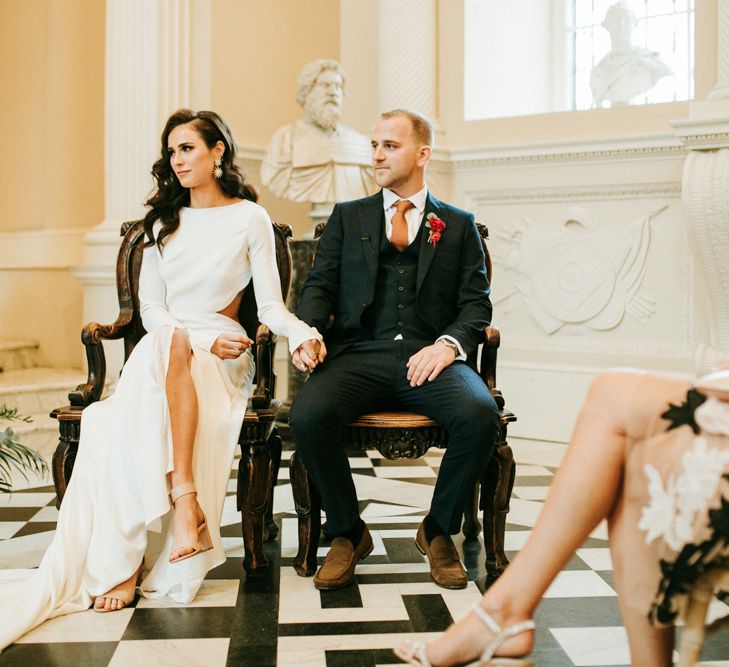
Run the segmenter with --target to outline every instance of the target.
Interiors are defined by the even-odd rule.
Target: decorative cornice
[[[646,197],[658,197],[679,198],[681,194],[681,181],[676,181],[651,183],[631,183],[600,186],[596,185],[584,186],[564,186],[545,188],[532,188],[470,191],[465,193],[469,205],[475,207],[479,205],[499,203],[566,202],[602,199],[630,199]]]
[[[554,162],[615,161],[646,158],[685,157],[688,148],[671,133],[641,135],[611,140],[589,140],[526,144],[504,147],[434,148],[430,166],[442,172],[451,172],[467,170],[476,170],[497,165],[512,165]],[[251,145],[245,145],[238,148],[238,161],[260,163],[267,152],[264,148]]]
[[[692,119],[676,121],[672,123],[677,135],[685,146],[691,150],[707,150],[729,147],[729,117],[725,118]]]
[[[453,170],[479,169],[496,165],[513,164],[528,164],[550,162],[619,161],[630,159],[677,157],[684,157],[687,151],[685,146],[671,132],[661,134],[641,135],[611,140],[571,141],[529,144],[494,148],[475,148],[443,149],[434,152],[435,159],[451,163]]]

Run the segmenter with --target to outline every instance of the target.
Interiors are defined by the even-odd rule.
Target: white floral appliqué
[[[706,401],[695,410],[694,419],[704,432],[719,434],[729,435],[729,402],[712,397],[709,397]]]
[[[725,466],[729,461],[729,451],[721,448],[709,448],[705,438],[700,436],[695,438],[691,449],[684,452],[681,461],[681,472],[677,477],[669,476],[665,489],[659,473],[651,464],[644,465],[644,472],[647,478],[650,504],[642,509],[639,525],[640,530],[646,531],[646,543],[649,544],[658,537],[662,537],[671,549],[678,550],[692,538],[693,519],[696,512],[706,509],[708,503],[716,492]]]

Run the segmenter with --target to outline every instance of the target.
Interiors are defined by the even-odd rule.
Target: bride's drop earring
[[[213,174],[216,179],[221,179],[223,175],[222,161],[222,157],[220,157],[215,160]]]

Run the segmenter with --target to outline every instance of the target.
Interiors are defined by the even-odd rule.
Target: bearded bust
[[[271,139],[261,169],[262,183],[278,196],[299,202],[328,203],[364,197],[376,191],[371,165],[371,151],[369,139],[358,132],[339,123],[342,113],[344,74],[340,64],[335,60],[319,59],[307,64],[300,73],[297,85],[297,101],[303,109],[303,118],[278,129]]]

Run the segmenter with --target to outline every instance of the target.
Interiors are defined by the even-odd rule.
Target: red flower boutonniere
[[[426,225],[429,229],[428,243],[431,243],[435,248],[440,239],[443,231],[446,229],[446,224],[433,213],[432,212],[427,215]]]

